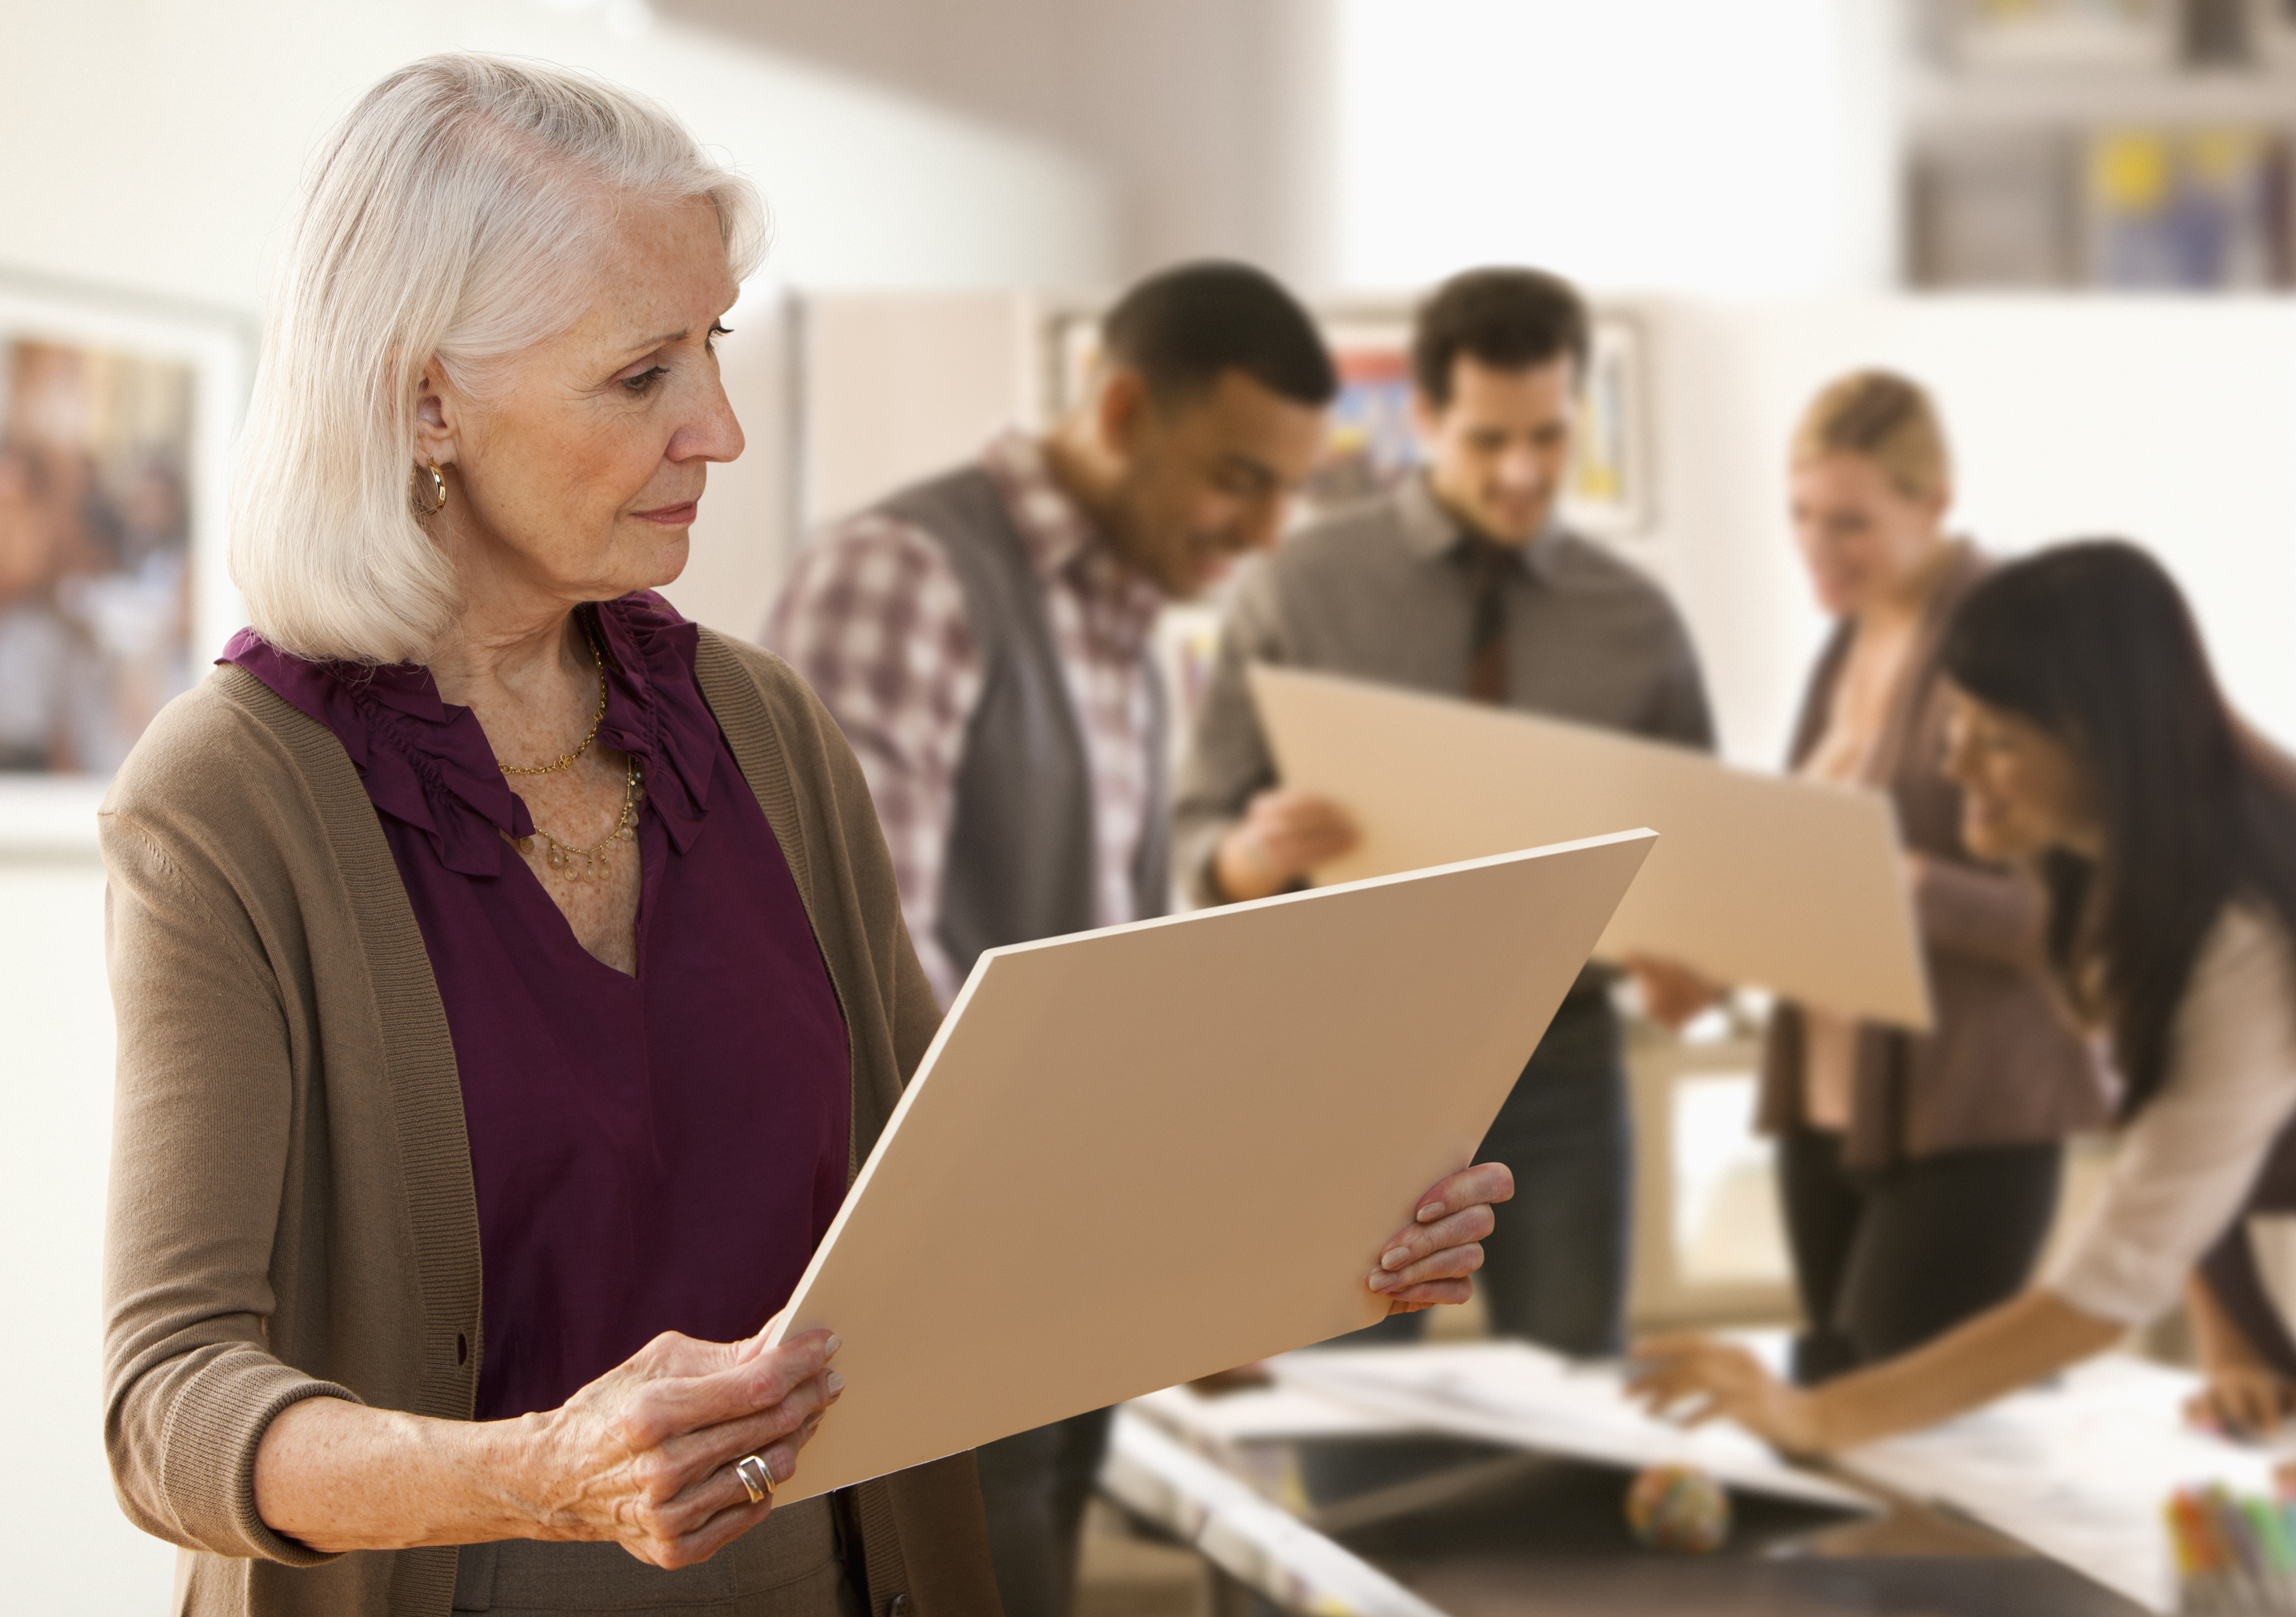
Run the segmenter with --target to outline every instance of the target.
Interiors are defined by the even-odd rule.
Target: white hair
[[[373,662],[424,661],[462,605],[452,563],[414,515],[416,407],[423,369],[435,357],[454,387],[482,397],[510,356],[563,332],[580,317],[600,238],[622,208],[707,198],[715,207],[733,275],[743,278],[763,257],[767,226],[761,201],[747,180],[709,160],[666,108],[593,78],[548,65],[463,53],[433,56],[396,71],[365,95],[322,150],[271,289],[260,363],[234,463],[229,528],[230,565],[257,631],[294,655]]]

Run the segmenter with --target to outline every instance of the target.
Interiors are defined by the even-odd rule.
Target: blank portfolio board
[[[775,1330],[773,1340],[820,1326],[839,1333],[847,1385],[779,1493],[784,1501],[819,1493],[1374,1323],[1386,1304],[1365,1285],[1386,1238],[1410,1221],[1423,1191],[1467,1163],[1655,840],[1644,831],[989,951],[980,957]]]
[[[1926,1031],[1932,1021],[1929,991],[1891,801],[1884,794],[1742,770],[1697,751],[1576,724],[1320,673],[1257,664],[1248,677],[1283,784],[1338,802],[1363,833],[1356,849],[1319,873],[1319,879],[1341,882],[1636,826],[1652,827],[1662,839],[1595,951],[1612,961],[1637,952],[1679,961],[1719,981],[1757,986],[1843,1014]]]

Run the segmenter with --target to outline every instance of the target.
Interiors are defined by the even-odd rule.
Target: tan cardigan
[[[1914,899],[1936,1005],[1936,1029],[1923,1036],[1866,1023],[1857,1033],[1846,1163],[1866,1170],[1959,1149],[2044,1142],[2104,1127],[2108,1120],[2105,1083],[2097,1063],[2059,1013],[2047,978],[2043,936],[2044,893],[2029,875],[1977,863],[1960,841],[1961,792],[1941,772],[1948,694],[1937,661],[1945,625],[1988,565],[1972,546],[1962,546],[1931,602],[1907,654],[1863,783],[1890,792],[1906,847],[1929,857]],[[1760,1124],[1767,1133],[1800,1125],[1803,1096],[1802,1020],[1798,1006],[1781,1003],[1771,1020],[1764,1056]],[[1812,675],[1790,759],[1797,767],[1821,740],[1856,629],[1846,621],[1829,642]]]
[[[180,1560],[178,1610],[197,1614],[430,1617],[450,1611],[458,1551],[450,1547],[322,1556],[270,1531],[254,1508],[253,1455],[269,1420],[298,1399],[329,1395],[447,1419],[470,1419],[482,1356],[479,1234],[457,1069],[426,951],[376,814],[335,736],[241,669],[226,667],[161,713],[119,773],[102,810],[110,968],[120,1036],[105,1260],[105,1437],[119,1498],[136,1524],[194,1553]],[[829,715],[777,657],[702,630],[697,662],[701,687],[787,858],[849,1025],[854,1162],[872,1147],[934,1031],[939,1013],[906,937],[889,857],[857,764]],[[962,1455],[853,1490],[840,1505],[864,1553],[872,1617],[885,1617],[898,1596],[915,1617],[998,1617],[972,1457]]]

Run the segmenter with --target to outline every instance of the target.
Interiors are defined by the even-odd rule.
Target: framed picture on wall
[[[1317,512],[1330,510],[1383,493],[1411,472],[1420,459],[1410,416],[1409,325],[1400,313],[1352,316],[1341,315],[1324,318],[1322,329],[1340,377],[1340,390],[1331,408],[1329,435],[1323,457],[1307,487],[1307,500]]]
[[[1608,310],[1595,314],[1571,469],[1563,500],[1564,519],[1582,532],[1607,539],[1630,539],[1649,532],[1656,519],[1646,359],[1642,328],[1628,315]]]
[[[221,554],[227,447],[246,394],[248,331],[230,317],[184,315],[0,280],[0,841],[11,836],[10,799],[61,778],[101,781],[115,769],[161,705],[190,685],[242,617]]]

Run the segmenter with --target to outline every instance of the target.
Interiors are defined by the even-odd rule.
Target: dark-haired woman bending
[[[1637,1350],[1636,1389],[1654,1408],[1702,1399],[1693,1418],[1727,1415],[1791,1454],[1834,1451],[1956,1415],[2103,1349],[2170,1305],[2191,1275],[2225,1412],[2277,1410],[2280,1381],[2296,1381],[2296,1345],[2276,1233],[2296,1202],[2296,797],[2282,762],[2244,732],[2222,699],[2186,604],[2163,570],[2134,546],[2098,540],[2063,546],[1999,570],[1971,592],[1948,630],[1941,658],[1954,689],[1947,769],[1964,793],[1964,839],[1980,858],[2031,860],[2047,889],[2049,954],[2064,997],[2086,1023],[2110,1036],[2125,1086],[2119,1103],[2125,1135],[2108,1186],[2085,1231],[2041,1284],[1921,1348],[1807,1391],[1781,1384],[1742,1350],[1695,1335],[1655,1340]]]

